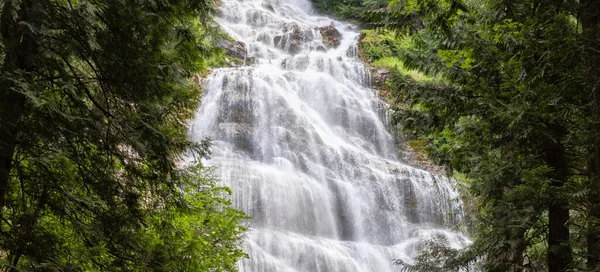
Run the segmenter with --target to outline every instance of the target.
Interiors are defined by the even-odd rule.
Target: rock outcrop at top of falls
[[[282,26],[283,34],[273,37],[273,44],[284,51],[294,55],[298,54],[302,49],[302,45],[316,40],[316,36],[321,36],[323,44],[316,47],[313,50],[325,52],[329,48],[336,48],[341,44],[342,34],[333,26],[325,26],[312,29],[301,28],[297,23],[287,23]]]

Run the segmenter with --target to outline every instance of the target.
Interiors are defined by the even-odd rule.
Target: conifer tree
[[[600,87],[598,65],[599,1],[564,1],[560,0],[524,1],[391,1],[389,7],[370,12],[369,17],[375,24],[409,33],[418,46],[401,55],[404,65],[430,75],[442,77],[440,82],[420,82],[406,75],[395,73],[389,83],[398,106],[396,120],[404,125],[406,131],[429,142],[428,154],[451,170],[466,174],[471,192],[479,205],[474,244],[460,256],[463,262],[478,261],[483,271],[596,271],[598,267],[598,157],[599,122],[597,92]],[[457,271],[461,267],[454,265],[441,271]],[[587,239],[582,239],[580,233],[587,233]]]
[[[202,166],[187,169],[179,167],[183,152],[191,152],[200,157],[208,155],[208,142],[196,144],[187,140],[185,123],[199,102],[200,90],[191,81],[192,75],[206,69],[206,60],[215,50],[211,45],[211,18],[214,13],[214,3],[206,0],[144,0],[134,1],[112,0],[2,0],[0,4],[0,233],[1,266],[3,270],[76,271],[182,271],[235,270],[235,263],[244,253],[237,247],[243,227],[239,224],[245,215],[231,208],[225,197],[227,191],[216,186]]]

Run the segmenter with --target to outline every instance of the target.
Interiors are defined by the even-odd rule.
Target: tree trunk
[[[568,181],[569,171],[565,147],[562,142],[566,134],[565,128],[557,124],[551,124],[549,127],[553,135],[552,139],[547,139],[545,151],[547,164],[553,169],[552,196],[548,208],[549,216],[548,253],[547,255],[549,272],[564,272],[571,268],[572,262],[571,248],[567,223],[569,219],[569,203],[561,193],[563,185]]]
[[[525,231],[520,231],[518,232],[523,234],[519,236],[520,242],[513,248],[513,252],[510,254],[512,255],[510,259],[512,266],[509,272],[523,272],[524,262],[524,254],[523,254],[526,248],[526,246],[524,242],[525,238],[524,237]]]
[[[569,218],[569,209],[568,202],[558,197],[550,204],[549,211],[549,225],[548,248],[548,264],[549,272],[566,272],[571,266],[572,257],[571,254],[571,248],[569,242],[569,230],[566,225]]]
[[[580,0],[580,10],[585,50],[584,56],[585,68],[586,92],[594,96],[592,98],[593,103],[591,109],[592,129],[593,135],[591,144],[589,169],[590,173],[590,182],[589,186],[590,192],[588,199],[589,215],[587,230],[587,267],[589,271],[600,271],[600,142],[598,138],[600,134],[600,67],[597,63],[600,63],[600,0]]]
[[[590,193],[588,197],[588,208],[589,216],[586,235],[587,251],[587,267],[589,271],[600,271],[600,145],[595,145],[593,152],[593,158],[590,164],[590,169],[591,173],[590,178],[590,186],[589,184]]]
[[[3,76],[0,80],[0,214],[2,213],[6,203],[6,195],[9,189],[9,177],[15,150],[18,142],[17,138],[20,131],[19,121],[25,113],[26,99],[24,95],[16,90],[15,80],[30,79],[35,68],[34,61],[37,55],[39,46],[34,36],[22,22],[33,24],[41,20],[42,16],[40,5],[45,1],[27,0],[22,0],[15,19],[14,15],[15,9],[12,1],[6,1],[3,7],[0,22],[1,37],[5,50],[5,58],[0,70]]]

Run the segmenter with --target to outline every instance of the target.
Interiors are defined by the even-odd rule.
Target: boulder
[[[202,86],[203,77],[199,74],[195,74],[192,78],[192,81],[198,85],[198,86]]]
[[[275,46],[293,55],[300,53],[302,49],[304,44],[313,40],[313,31],[310,29],[302,29],[298,24],[294,23],[286,23],[282,25],[282,30],[283,34],[274,37],[273,42]]]
[[[282,36],[275,36],[273,39],[273,44],[276,46],[280,46],[279,43],[281,42],[282,38]]]
[[[332,48],[336,48],[340,45],[341,41],[341,34],[335,27],[331,26],[322,26],[324,27],[319,27],[318,29],[321,34],[323,38],[324,43],[329,47]]]
[[[326,52],[327,50],[327,48],[321,45],[317,46],[315,49],[315,51],[322,52]]]
[[[374,88],[380,90],[385,89],[385,84],[387,81],[389,75],[389,71],[385,69],[379,69],[371,68],[372,81],[371,83]]]
[[[302,49],[301,42],[298,40],[292,40],[289,45],[289,47],[288,52],[294,55],[298,54],[301,50]]]
[[[273,6],[269,3],[264,3],[262,4],[263,8],[264,8],[269,11],[271,12],[275,12],[275,10]]]
[[[286,34],[283,39],[286,41],[282,44],[282,48],[285,48],[285,42],[288,43],[288,52],[294,55],[300,52],[302,48],[302,42],[308,39],[307,38],[301,29],[297,24],[292,24],[286,25],[283,29]]]
[[[267,45],[270,43],[270,37],[269,35],[265,33],[262,33],[258,35],[256,39],[257,41]]]

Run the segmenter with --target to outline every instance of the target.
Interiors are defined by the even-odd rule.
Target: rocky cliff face
[[[225,50],[226,54],[232,59],[228,61],[229,66],[238,66],[243,65],[252,64],[255,58],[249,58],[247,51],[246,44],[240,41],[236,41],[232,39],[224,39],[219,42],[218,46]]]
[[[386,88],[386,84],[389,74],[389,70],[381,68],[377,69],[378,68],[371,68],[371,72],[372,84],[373,88],[380,90],[382,90]]]

